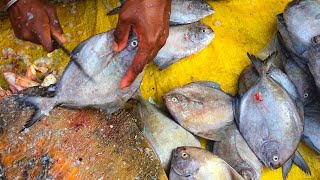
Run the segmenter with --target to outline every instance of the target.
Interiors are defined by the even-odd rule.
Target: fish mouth
[[[170,168],[175,172],[173,173],[175,173],[180,176],[185,177],[189,177],[194,174],[189,174],[185,175],[181,173],[177,170],[176,171],[175,167]]]

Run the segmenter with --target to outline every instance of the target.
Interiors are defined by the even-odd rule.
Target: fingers
[[[122,51],[126,46],[128,39],[129,34],[131,29],[131,27],[129,23],[124,22],[124,20],[119,20],[116,28],[114,32],[114,40],[115,40],[112,45],[113,50],[116,51]]]
[[[123,78],[120,83],[120,88],[122,89],[127,87],[131,85],[136,78],[143,70],[145,66],[149,61],[151,59],[149,51],[139,50],[138,51],[131,65]]]
[[[35,31],[34,29],[35,34],[39,40],[41,45],[43,46],[46,51],[51,52],[55,49],[53,45],[53,42],[51,36],[51,32],[49,24],[42,24],[44,25],[39,24],[35,26]]]
[[[50,25],[52,38],[55,40],[59,41],[59,43],[66,43],[67,41],[65,37],[63,35],[63,31],[60,24],[58,20],[56,11],[54,7],[48,7],[46,10],[47,13],[49,18]]]

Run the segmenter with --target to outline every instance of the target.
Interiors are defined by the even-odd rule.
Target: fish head
[[[293,43],[294,48],[298,54],[302,54],[303,52],[307,50],[308,46],[310,46],[310,39],[315,36],[320,34],[320,1],[316,0],[297,0],[288,4],[286,8],[283,13],[288,32],[289,32],[291,40]]]
[[[213,8],[205,1],[190,1],[190,3],[188,7],[188,10],[192,12],[189,12],[197,15],[205,15],[207,16],[213,14],[215,12]]]
[[[181,123],[198,112],[198,113],[202,111],[203,107],[203,102],[199,100],[194,99],[194,100],[186,94],[176,93],[178,92],[173,92],[163,96],[163,99],[166,106],[170,113],[175,119],[177,122]]]
[[[215,35],[214,31],[208,26],[202,23],[198,22],[191,26],[186,36],[185,40],[193,43],[196,44],[201,44],[205,46],[209,44],[211,42]]]
[[[310,83],[312,84],[309,83],[313,81],[313,79],[307,82],[303,82],[304,86],[301,87],[301,94],[300,94],[302,98],[303,104],[306,105],[312,102],[315,98],[317,94],[317,90],[314,83]]]
[[[275,141],[268,141],[264,143],[261,148],[261,159],[260,159],[268,168],[272,169],[276,169],[282,166],[282,165],[288,160],[281,157],[279,149],[279,143]]]
[[[192,155],[192,153],[188,152],[188,147],[179,147],[174,150],[173,151],[172,156],[171,169],[178,175],[184,177],[189,177],[196,174],[199,170],[199,165]]]
[[[116,59],[121,59],[121,61],[120,63],[123,68],[121,71],[121,73],[125,73],[125,72],[130,66],[131,65],[135,55],[138,49],[138,45],[139,45],[138,39],[135,35],[134,33],[130,33],[128,39],[126,47],[122,51],[116,52],[115,53]],[[119,76],[123,76],[122,74]]]

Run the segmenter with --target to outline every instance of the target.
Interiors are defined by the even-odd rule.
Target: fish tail
[[[31,119],[27,121],[20,132],[22,132],[26,129],[31,127],[34,124],[45,116],[49,115],[49,112],[56,106],[56,102],[55,98],[40,97],[32,96],[25,96],[21,98],[21,100],[35,107],[36,111],[34,113],[31,117]]]
[[[291,157],[282,167],[282,174],[283,180],[286,180],[289,173],[292,167],[293,161]]]
[[[297,165],[305,174],[310,175],[311,175],[311,171],[308,165],[304,159],[298,151],[297,149],[295,152],[289,160],[284,164],[282,168],[282,172],[283,180],[286,180],[289,172],[290,172],[291,169],[293,164]]]
[[[251,54],[247,53],[247,55],[254,66],[255,68],[258,72],[260,76],[265,76],[268,71],[276,58],[277,53],[275,52],[273,52],[263,61],[257,57]]]
[[[311,171],[308,165],[304,159],[301,155],[298,150],[297,150],[294,155],[293,158],[293,163],[299,167],[305,174],[310,176],[311,175]]]

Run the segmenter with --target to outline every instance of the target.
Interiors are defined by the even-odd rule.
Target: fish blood
[[[257,92],[254,96],[254,101],[258,103],[263,101],[262,94],[261,92]]]

